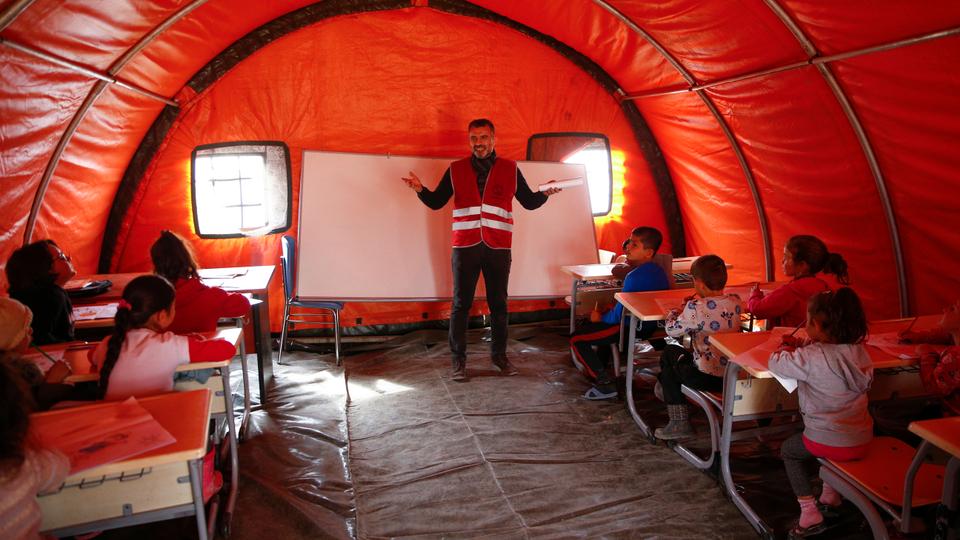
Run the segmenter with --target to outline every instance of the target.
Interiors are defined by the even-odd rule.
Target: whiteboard
[[[439,211],[430,210],[400,178],[413,170],[428,188],[435,188],[452,159],[310,151],[304,151],[301,181],[297,268],[297,290],[300,298],[338,300],[449,300],[452,296],[451,245],[452,199]],[[571,289],[570,276],[560,271],[561,266],[599,262],[587,184],[557,192],[539,209],[530,212],[513,200],[514,227],[511,271],[508,292],[510,298],[549,298],[567,295]],[[532,189],[549,180],[585,176],[583,165],[539,162],[519,162],[520,169]]]

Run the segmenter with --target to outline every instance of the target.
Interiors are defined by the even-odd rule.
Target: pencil
[[[51,356],[37,345],[35,344],[31,345],[31,347],[39,352],[45,357],[53,363],[57,363],[58,361]]]
[[[805,322],[800,324],[788,335],[791,337],[795,335],[797,331],[799,331],[804,325],[805,327]]]

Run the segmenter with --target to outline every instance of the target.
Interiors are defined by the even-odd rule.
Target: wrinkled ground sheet
[[[578,397],[589,386],[572,365],[563,326],[511,327],[509,353],[521,374],[507,378],[493,371],[481,331],[471,331],[468,366],[469,382],[451,381],[445,332],[418,331],[377,346],[348,346],[343,368],[336,368],[332,354],[293,352],[276,369],[268,404],[253,414],[246,440],[240,446],[240,492],[231,539],[394,538],[757,538],[753,530],[710,475],[698,471],[665,446],[652,444],[640,435],[623,401],[589,402]],[[798,512],[777,454],[779,441],[736,443],[734,476],[750,502],[782,537]],[[105,532],[100,538],[175,538],[196,536],[192,518]],[[640,387],[638,405],[656,426],[665,423],[665,414],[648,387]],[[818,538],[868,538],[854,509],[843,525]],[[699,433],[708,431],[698,417]]]

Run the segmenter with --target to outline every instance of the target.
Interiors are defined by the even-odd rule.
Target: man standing
[[[495,128],[489,119],[475,119],[468,124],[468,137],[473,156],[452,162],[434,191],[427,189],[413,171],[403,179],[425,205],[435,210],[441,208],[454,197],[452,270],[454,279],[453,302],[449,333],[449,342],[452,358],[453,380],[466,381],[466,333],[469,314],[480,272],[484,277],[492,325],[491,359],[495,368],[505,375],[514,375],[518,372],[506,356],[507,324],[507,289],[511,262],[512,216],[512,201],[514,196],[525,209],[532,210],[542,206],[549,196],[561,190],[554,187],[543,192],[532,192],[514,161],[496,157],[495,149]]]

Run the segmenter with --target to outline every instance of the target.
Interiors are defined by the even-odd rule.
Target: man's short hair
[[[479,118],[471,121],[468,125],[468,131],[475,128],[484,127],[489,127],[491,133],[495,133],[495,128],[493,124],[489,119],[483,118]]]
[[[635,228],[632,232],[631,235],[639,238],[644,248],[653,250],[654,254],[656,254],[662,243],[663,237],[659,230],[652,227],[643,226]]]
[[[712,254],[702,256],[696,259],[691,266],[691,273],[694,278],[700,280],[709,290],[722,290],[725,286],[727,282],[727,271],[725,263],[721,257]]]

